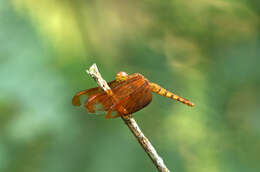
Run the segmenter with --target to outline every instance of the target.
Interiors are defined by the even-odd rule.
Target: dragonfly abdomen
[[[171,99],[176,100],[185,104],[189,106],[194,106],[194,104],[188,100],[181,97],[165,89],[157,84],[150,82],[149,85],[151,89],[153,92],[162,96],[164,96]]]

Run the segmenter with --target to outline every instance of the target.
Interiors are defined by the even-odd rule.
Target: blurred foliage
[[[141,171],[156,171],[153,165],[120,119],[107,120],[102,116],[89,115],[82,109],[71,106],[71,98],[77,91],[96,86],[95,82],[84,72],[93,62],[97,63],[104,78],[108,81],[113,79],[116,72],[123,70],[130,73],[139,72],[151,80],[178,94],[191,99],[196,105],[193,109],[178,103],[155,95],[152,104],[134,115],[138,123],[164,160],[171,171],[214,172],[224,171],[233,172],[255,172],[260,171],[259,159],[260,149],[260,109],[259,104],[260,88],[260,45],[259,28],[260,3],[256,0],[199,0],[195,1],[181,0],[168,0],[164,1],[148,0],[140,1],[94,0],[0,0],[0,36],[1,40],[0,55],[0,171],[9,172],[59,172],[84,171],[88,172]]]

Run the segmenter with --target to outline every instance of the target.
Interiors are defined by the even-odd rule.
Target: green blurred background
[[[97,116],[88,114],[83,109],[71,106],[71,100],[75,92],[98,85],[84,72],[93,63],[97,63],[101,73],[107,81],[113,80],[116,73],[121,70],[131,73],[139,72],[149,79],[182,96],[192,100],[197,105],[193,108],[154,94],[152,103],[146,108],[136,113],[135,118],[146,135],[160,154],[171,171],[186,172],[260,172],[260,67],[260,0],[169,0],[161,1],[155,0],[133,1],[106,0],[0,0],[0,6],[0,134],[0,172],[114,172],[121,171],[128,172],[139,171],[148,172],[156,170],[133,136],[120,118],[111,120],[104,119],[104,115]]]

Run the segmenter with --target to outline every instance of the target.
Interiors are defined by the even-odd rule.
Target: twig
[[[121,116],[125,123],[134,135],[142,147],[148,155],[152,161],[154,165],[155,165],[159,172],[170,172],[166,166],[165,165],[162,159],[157,153],[155,149],[150,142],[145,136],[142,132],[135,120],[131,115],[127,115],[129,116]],[[87,71],[87,72],[98,84],[105,92],[111,92],[111,88],[110,88],[105,80],[104,80],[99,72],[97,67],[96,64],[93,64]]]

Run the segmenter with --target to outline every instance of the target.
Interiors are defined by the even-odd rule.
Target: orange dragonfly
[[[123,115],[127,115],[132,114],[140,110],[148,105],[152,100],[152,92],[171,99],[176,100],[185,104],[192,107],[194,104],[188,100],[176,95],[169,91],[154,83],[148,81],[142,74],[136,73],[129,75],[125,72],[121,72],[117,73],[115,77],[116,79],[108,83],[111,89],[107,92],[103,91],[100,87],[96,87],[78,92],[73,98],[71,103],[75,106],[80,106],[81,104],[80,97],[83,95],[87,96],[88,98],[85,103],[86,110],[90,113],[96,113],[102,111],[107,113],[105,117],[108,118],[115,118]],[[112,115],[113,111],[117,114]]]

